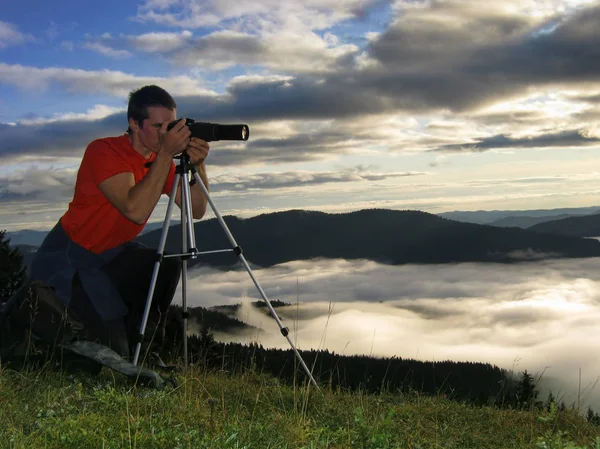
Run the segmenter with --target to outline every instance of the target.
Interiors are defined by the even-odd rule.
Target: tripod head
[[[249,137],[249,129],[248,125],[242,124],[225,125],[205,122],[197,122],[193,119],[187,117],[185,123],[191,131],[191,137],[199,138],[207,142],[223,140],[247,141]],[[177,120],[172,122],[168,125],[167,130],[169,130],[180,120]]]

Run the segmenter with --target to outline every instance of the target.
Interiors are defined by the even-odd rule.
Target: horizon
[[[493,224],[493,222],[502,218],[513,217],[541,217],[546,216],[550,217],[557,213],[565,214],[563,213],[571,212],[574,216],[578,214],[584,215],[590,213],[590,208],[596,214],[596,209],[600,210],[600,206],[588,206],[579,208],[530,209],[504,210],[455,210],[442,212],[433,215],[461,215],[465,214],[470,215],[497,215],[497,217],[484,220],[481,217],[478,222],[474,219],[469,220],[465,219],[460,220],[456,217],[448,219],[459,221],[469,222],[477,224]],[[264,215],[276,213],[282,213],[294,211],[319,212],[326,214],[344,214],[370,210],[409,211],[431,213],[422,210],[414,209],[390,209],[373,207],[361,209],[345,211],[324,211],[316,209],[289,209],[273,210],[264,212],[260,211],[254,214],[237,215],[229,214],[222,214],[223,217],[232,216],[242,219],[249,219]],[[15,229],[10,230],[11,226],[1,228],[0,231],[6,231],[7,235],[16,234],[26,231],[43,232],[47,232],[52,228],[49,226],[35,229],[31,228],[22,227],[17,224]],[[164,216],[160,220],[148,221],[142,233],[157,229],[157,225],[164,225]],[[207,210],[207,215],[200,220],[194,220],[194,224],[206,220],[217,219],[212,211]],[[172,215],[170,222],[171,227],[180,224],[180,217]]]
[[[0,22],[0,185],[0,220],[7,229],[50,229],[67,209],[82,153],[92,139],[124,133],[127,124],[124,111],[130,91],[152,82],[166,88],[178,103],[178,116],[219,123],[248,122],[252,133],[249,142],[213,142],[207,164],[212,195],[221,213],[241,216],[293,208],[340,212],[376,207],[439,213],[460,210],[519,210],[590,207],[600,203],[600,171],[594,168],[600,154],[600,49],[599,0],[559,0],[547,2],[509,0],[483,7],[479,1],[447,0],[436,2],[397,0],[308,0],[284,3],[266,0],[235,6],[221,0],[145,0],[126,4],[110,0],[92,15],[87,5],[72,1],[51,5],[39,0],[5,4]],[[161,221],[167,205],[163,198],[149,222]]]

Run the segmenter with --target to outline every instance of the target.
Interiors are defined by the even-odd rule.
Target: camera
[[[239,124],[227,125],[203,122],[198,122],[190,118],[186,118],[185,123],[191,131],[191,137],[199,138],[207,142],[223,140],[246,141],[249,137],[249,127],[244,124]],[[175,120],[168,125],[167,130],[170,130],[180,120]]]

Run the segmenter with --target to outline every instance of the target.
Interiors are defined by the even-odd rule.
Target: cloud
[[[11,46],[18,45],[31,41],[35,40],[31,34],[25,33],[20,32],[17,26],[0,20],[0,50],[7,47]]]
[[[126,97],[133,90],[148,84],[157,84],[168,90],[173,95],[196,95],[200,94],[210,96],[215,94],[211,91],[203,87],[200,81],[188,76],[160,77],[151,77],[137,76],[117,71],[104,70],[100,71],[89,71],[57,67],[39,68],[17,64],[13,65],[0,62],[0,83],[6,84],[35,92],[47,89],[54,85],[60,86],[65,92],[84,94],[105,94],[120,97]]]
[[[405,107],[433,109],[442,108],[457,111],[467,111],[486,106],[501,98],[518,97],[534,86],[564,85],[594,82],[600,69],[598,41],[600,31],[595,26],[600,17],[600,7],[593,5],[572,13],[565,13],[557,24],[555,17],[541,19],[530,15],[515,15],[507,13],[508,8],[482,8],[475,2],[430,2],[421,8],[407,8],[393,25],[370,44],[369,52],[382,68],[369,71],[362,78],[363,82],[378,87],[379,92],[404,98]],[[539,34],[535,31],[552,25],[556,24],[552,32]]]
[[[239,65],[258,66],[288,73],[313,73],[334,72],[337,67],[344,66],[359,51],[355,43],[345,42],[329,29],[351,19],[363,20],[367,15],[366,11],[379,5],[381,1],[365,0],[289,2],[278,2],[271,0],[262,0],[245,5],[219,1],[147,2],[139,8],[136,20],[187,29],[204,29],[209,31],[203,36],[178,40],[178,45],[170,49],[174,52],[166,55],[179,65],[197,66],[205,70],[220,70]],[[151,46],[149,51],[164,51],[163,49]]]
[[[0,175],[0,203],[5,204],[20,204],[22,208],[24,204],[34,204],[38,205],[42,202],[64,203],[72,198],[77,172],[77,168],[42,168],[34,165],[22,170],[17,170],[6,174]]]
[[[107,133],[111,135],[119,135],[124,133],[126,129],[126,120],[123,113],[110,115],[100,120],[90,120],[80,117],[73,117],[69,119],[47,119],[43,124],[0,124],[0,138],[3,143],[0,153],[0,158],[20,158],[31,155],[62,157],[82,156],[86,146],[94,139],[106,137]],[[35,120],[26,120],[26,122],[35,122]]]
[[[340,42],[338,38],[329,32],[323,36],[310,32],[296,31],[286,28],[274,32],[258,35],[236,30],[217,30],[201,36],[194,36],[192,32],[186,30],[179,33],[152,33],[136,36],[132,35],[111,39],[112,44],[122,47],[120,51],[130,53],[125,49],[132,46],[138,51],[160,55],[178,67],[197,68],[204,71],[211,72],[223,70],[238,66],[266,68],[274,72],[295,73],[332,73],[349,64],[360,49],[355,45]]]
[[[587,388],[600,374],[600,362],[591,357],[600,343],[596,330],[600,314],[600,258],[527,262],[506,265],[498,264],[415,265],[388,266],[366,261],[321,260],[288,263],[269,269],[253,269],[254,274],[270,300],[280,299],[293,305],[276,310],[284,323],[292,330],[291,338],[301,349],[324,348],[340,354],[371,354],[378,356],[412,358],[431,361],[449,360],[486,362],[519,372],[525,370],[539,375],[545,370],[541,386],[546,395],[549,387],[565,397],[567,405],[576,400],[578,370],[582,369],[582,401],[597,408],[600,403],[600,394]],[[261,298],[244,270],[224,272],[196,267],[189,272],[188,306],[243,303],[237,318],[263,329],[253,336],[219,335],[225,341],[257,341],[268,347],[288,348],[288,342],[282,338],[275,322],[263,312],[252,309],[248,303]],[[178,290],[175,302],[181,297]]]
[[[83,48],[85,48],[96,52],[108,57],[118,59],[129,58],[132,56],[131,52],[124,50],[120,50],[112,48],[101,42],[88,42],[83,44]]]
[[[219,195],[235,192],[277,191],[281,195],[283,189],[312,188],[328,184],[343,183],[367,183],[402,177],[419,176],[427,174],[416,172],[379,172],[370,167],[359,166],[339,171],[320,172],[299,172],[240,174],[227,174],[212,176],[210,180],[212,194]],[[0,203],[7,205],[34,203],[38,204],[44,201],[53,201],[64,202],[72,198],[77,172],[77,164],[70,159],[60,158],[21,169],[14,165],[6,174],[0,175]]]
[[[566,148],[596,145],[600,142],[600,138],[596,137],[588,136],[586,132],[581,130],[573,130],[569,131],[563,131],[556,133],[549,133],[535,136],[515,138],[503,135],[499,135],[477,139],[474,142],[461,144],[452,144],[439,147],[436,151],[459,152],[479,152],[493,149],[516,148],[547,148],[551,147]]]
[[[360,166],[342,171],[332,172],[289,172],[279,173],[231,174],[216,176],[212,177],[211,182],[212,190],[221,193],[231,191],[231,192],[280,189],[315,186],[332,183],[369,182],[401,177],[425,175],[423,172],[376,172],[367,167]]]
[[[328,28],[341,21],[357,16],[363,15],[364,11],[377,2],[366,0],[343,0],[339,1],[321,0],[313,0],[298,2],[279,2],[275,0],[261,0],[243,4],[229,0],[225,1],[219,0],[200,1],[196,0],[173,1],[163,0],[159,1],[149,0],[139,6],[136,19],[143,22],[151,22],[172,27],[193,28],[204,28],[237,23],[253,32],[261,30],[294,25],[300,27],[311,29],[323,29]]]
[[[187,41],[191,39],[193,35],[190,31],[185,30],[179,33],[165,32],[156,32],[135,36],[128,36],[126,39],[138,50],[151,53],[164,53],[179,49],[185,46]]]
[[[102,35],[90,41],[115,44],[118,51],[156,52],[176,63],[178,57],[201,70],[217,70],[237,65],[257,68],[250,74],[231,79],[219,94],[204,87],[202,76],[182,76],[171,78],[142,77],[115,71],[87,71],[62,68],[38,68],[0,63],[0,82],[36,92],[57,87],[69,93],[106,94],[124,98],[133,89],[146,84],[160,84],[177,97],[179,114],[216,122],[239,121],[250,122],[252,130],[274,121],[308,121],[329,125],[322,134],[305,127],[285,136],[253,133],[247,145],[258,163],[321,160],[352,152],[357,146],[391,152],[413,152],[433,150],[456,152],[475,145],[479,152],[490,148],[551,148],[596,145],[599,112],[595,99],[600,92],[596,19],[600,19],[600,7],[571,1],[565,9],[553,4],[542,11],[537,3],[512,2],[506,7],[481,8],[477,2],[396,2],[394,21],[358,46],[330,27],[349,21],[358,20],[378,2],[309,2],[280,6],[271,1],[259,2],[255,8],[229,7],[212,1],[200,11],[198,2],[146,2],[139,10],[141,17],[150,12],[186,19],[205,17],[206,35],[194,36],[192,27],[175,32],[149,33],[137,36]],[[248,164],[252,156],[229,144],[211,159],[216,165]],[[390,131],[373,121],[387,116],[399,119],[415,118],[411,126]],[[15,149],[30,151],[40,145],[30,137],[20,143],[12,129],[8,139]],[[80,148],[94,137],[113,130],[100,121],[90,134],[76,143]],[[53,133],[44,134],[49,148],[62,147],[63,141],[56,143]],[[356,62],[359,54],[375,63],[364,67]],[[318,11],[311,17],[294,15],[299,11]],[[535,13],[522,14],[526,8]]]
[[[71,52],[74,50],[75,46],[73,42],[68,40],[66,41],[62,41],[61,44],[61,48],[62,48],[70,52]]]

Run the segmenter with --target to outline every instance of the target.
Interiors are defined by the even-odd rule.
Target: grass
[[[284,385],[274,378],[249,371],[235,375],[207,372],[192,368],[180,371],[177,377],[179,385],[157,390],[134,386],[122,376],[105,369],[97,376],[64,374],[45,371],[16,372],[0,367],[0,448],[79,448],[170,448],[249,448],[272,449],[424,448],[503,448],[600,449],[600,428],[593,426],[573,410],[529,411],[505,410],[489,407],[477,407],[440,397],[427,397],[417,393],[405,394],[368,395],[358,392],[336,392]]]

